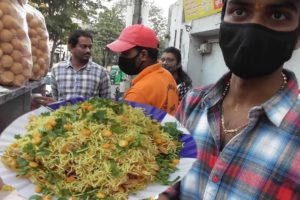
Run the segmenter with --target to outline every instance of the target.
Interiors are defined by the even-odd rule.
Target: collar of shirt
[[[271,122],[278,127],[279,127],[289,110],[294,106],[297,101],[298,95],[298,85],[297,80],[294,73],[285,69],[283,71],[286,75],[288,79],[288,82],[285,88],[277,92],[278,93],[264,103],[251,109],[250,114],[250,118],[252,114],[258,115],[256,113],[264,114],[268,117]],[[210,88],[206,94],[204,95],[203,100],[208,109],[214,106],[221,100],[226,82],[230,79],[230,73],[227,73],[214,85]]]
[[[156,64],[151,65],[147,67],[143,70],[132,80],[132,84],[134,85],[136,83],[140,80],[142,79],[149,74],[160,69],[163,70],[163,68],[161,64],[160,63],[156,63]]]
[[[91,61],[87,61],[89,62],[85,64],[85,65],[80,68],[81,69],[77,71],[79,71],[85,69],[89,71],[91,68],[90,64],[91,66]],[[67,62],[66,68],[72,67],[71,68],[75,69],[72,65],[71,61],[69,59]]]

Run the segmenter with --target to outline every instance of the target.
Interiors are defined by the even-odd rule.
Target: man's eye
[[[233,14],[237,16],[245,16],[246,14],[247,13],[243,10],[241,9],[237,9],[235,10],[234,10]]]
[[[93,47],[90,45],[79,45],[79,47],[83,49],[87,48],[91,49]]]
[[[280,20],[286,20],[287,19],[287,15],[281,12],[277,12],[273,13],[271,17],[272,17],[272,19],[278,20],[282,21]]]

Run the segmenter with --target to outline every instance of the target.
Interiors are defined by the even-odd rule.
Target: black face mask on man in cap
[[[137,55],[132,58],[127,58],[120,56],[118,61],[118,65],[121,70],[126,74],[131,75],[136,75],[141,71],[140,66],[138,67],[136,66],[136,62],[135,62],[137,57],[139,56],[140,52],[140,50],[137,54]]]

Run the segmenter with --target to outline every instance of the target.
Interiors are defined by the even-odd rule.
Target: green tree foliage
[[[79,27],[78,22],[79,19],[83,23],[89,23],[90,17],[96,15],[98,9],[104,8],[102,4],[101,5],[101,0],[29,0],[29,3],[36,8],[41,11],[45,18],[47,27],[49,34],[49,39],[53,42],[53,46],[51,50],[51,60],[50,67],[52,66],[53,60],[53,56],[56,48],[61,44],[67,43],[67,38],[70,33],[71,32]]]
[[[163,9],[158,6],[154,5],[154,1],[150,2],[152,1],[148,2],[150,4],[149,15],[149,24],[152,29],[156,32],[160,42],[160,49],[164,49],[165,47],[165,37],[167,33],[167,20],[163,15]]]
[[[93,52],[94,50],[93,57],[94,61],[99,63],[106,67],[106,66],[112,62],[113,57],[113,53],[106,50],[106,45],[112,42],[117,39],[121,31],[124,29],[125,25],[125,21],[123,15],[122,15],[124,7],[122,4],[116,4],[110,9],[107,8],[103,9],[103,11],[99,13],[99,16],[94,26],[93,25],[94,39],[94,47]]]

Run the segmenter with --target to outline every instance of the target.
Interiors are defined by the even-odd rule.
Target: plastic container
[[[39,80],[43,78],[47,74],[49,67],[50,56],[49,47],[49,35],[47,30],[44,16],[42,15],[40,11],[33,7],[28,4],[27,3],[24,7],[26,11],[26,15],[28,26],[28,33],[31,41],[32,59],[33,64],[32,71],[30,79],[33,80]]]
[[[26,20],[26,14],[25,10],[18,0],[1,0],[0,3],[0,85],[9,86],[20,86],[25,85],[31,75],[32,64],[31,49],[30,40],[28,34],[28,26]]]

